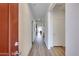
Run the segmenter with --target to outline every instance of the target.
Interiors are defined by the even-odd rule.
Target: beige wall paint
[[[32,33],[31,26],[31,22],[32,16],[29,9],[28,4],[24,4],[26,3],[23,4],[19,4],[19,42],[20,46],[19,44],[19,50],[22,56],[27,56],[28,55],[30,50],[32,46],[32,36],[31,31]]]
[[[65,11],[63,10],[59,10],[53,9],[53,45],[56,46],[65,46]]]

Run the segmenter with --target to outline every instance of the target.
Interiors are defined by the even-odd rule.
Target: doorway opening
[[[63,3],[57,3],[53,9],[53,47],[57,48],[62,50],[60,51],[63,51],[63,53],[61,52],[62,55],[65,55],[65,4]],[[59,47],[60,48],[58,48],[58,47]]]

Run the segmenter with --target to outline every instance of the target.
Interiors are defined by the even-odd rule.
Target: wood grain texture
[[[8,41],[9,37],[9,9],[8,4],[6,4],[0,3],[0,56],[1,54],[4,55],[9,55],[9,39]]]
[[[65,48],[61,46],[54,46],[50,51],[51,55],[54,56],[65,56]]]
[[[17,50],[18,52],[18,46],[15,46],[15,42],[18,42],[18,4],[16,3],[12,3],[10,4],[9,5],[9,12],[10,16],[9,14],[10,20],[10,42],[11,46],[10,44],[11,48],[10,46],[11,50],[11,55],[16,55],[14,54]]]
[[[18,42],[18,4],[14,3],[8,4],[10,3],[0,3],[0,56],[4,56],[13,55],[11,54],[17,51],[18,51],[18,47],[15,47],[15,42]]]
[[[59,46],[54,47],[50,50],[49,51],[45,45],[44,41],[41,41],[39,44],[36,40],[33,44],[33,46],[29,54],[29,56],[64,56],[65,54],[65,48],[63,47],[57,47]]]

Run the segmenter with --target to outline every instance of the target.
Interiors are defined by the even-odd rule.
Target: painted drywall
[[[53,23],[52,17],[53,19],[52,15],[54,15],[49,11],[48,11],[44,19],[45,19],[44,24],[44,29],[45,37],[44,41],[46,45],[47,48],[50,49],[51,49],[52,46],[53,48],[53,26],[52,28],[53,24],[52,21]]]
[[[44,41],[46,46],[48,49],[48,21],[47,23],[48,19],[48,15],[47,13],[44,19],[43,27],[44,35],[45,35],[44,38],[45,36]]]
[[[53,19],[52,21],[53,17],[53,13],[49,11],[48,14],[48,21],[47,19],[48,23],[48,49],[52,49],[50,48],[53,47]]]
[[[36,24],[35,20],[33,20],[32,25],[32,35],[33,33],[32,37],[33,35],[33,40],[32,41],[34,42],[36,38]]]
[[[19,7],[19,50],[21,54],[19,55],[26,56],[29,54],[29,53],[32,46],[32,36],[31,31],[32,33],[31,26],[31,18],[32,20],[31,14],[29,9],[28,4],[24,4],[26,3],[22,4],[20,2]]]
[[[49,10],[46,16],[47,23],[46,27],[47,25],[47,34],[46,32],[47,36],[45,41],[48,49],[51,49],[51,47],[56,46],[65,46],[65,11],[61,10],[62,9],[58,10],[54,10],[54,8],[51,10]],[[55,6],[54,5],[54,7],[55,7]],[[56,37],[56,35],[57,35],[57,36]],[[57,38],[57,39],[56,40],[56,38]]]
[[[66,31],[65,29],[66,35],[66,56],[79,56],[79,4],[77,3],[68,3],[70,4],[66,4],[66,13],[65,18],[66,16],[65,25]]]
[[[53,35],[52,37],[53,33],[53,29],[52,24],[53,26],[52,22],[53,22],[51,14],[53,13],[49,12],[48,12],[45,17],[45,22],[44,27],[45,39],[44,40],[47,48],[50,49],[52,49],[50,48],[54,45],[52,44],[53,42]]]
[[[63,10],[56,9],[58,10],[56,10],[54,6],[53,11],[53,20],[52,18],[53,22],[52,21],[53,25],[52,24],[53,28],[53,45],[56,46],[65,46],[65,11]]]

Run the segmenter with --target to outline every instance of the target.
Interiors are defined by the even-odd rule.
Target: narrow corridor
[[[64,48],[62,47],[55,47],[50,50],[48,50],[41,35],[41,34],[38,33],[37,37],[33,44],[33,46],[29,54],[29,56],[64,56]]]
[[[32,56],[50,56],[51,55],[48,51],[45,45],[42,37],[41,34],[38,33],[37,37],[33,44],[32,50],[31,50],[29,55]]]

